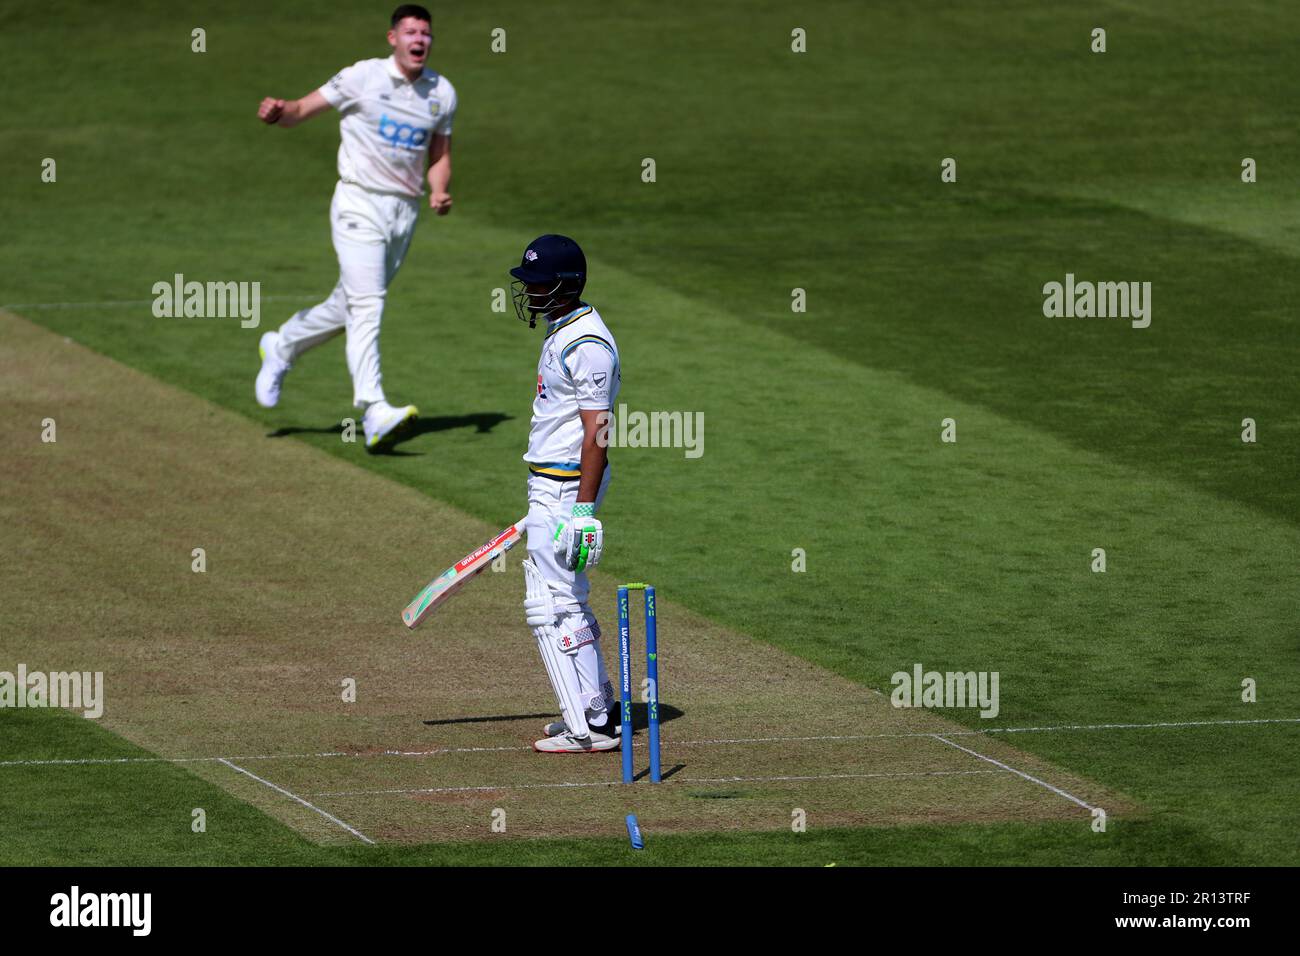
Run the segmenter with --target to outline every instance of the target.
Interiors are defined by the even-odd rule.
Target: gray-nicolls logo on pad
[[[134,936],[149,936],[151,929],[152,893],[83,893],[77,885],[73,885],[68,893],[55,893],[50,900],[51,906],[50,925],[59,928],[92,927],[126,927],[131,929]]]

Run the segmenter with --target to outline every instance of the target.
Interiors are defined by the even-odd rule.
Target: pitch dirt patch
[[[509,556],[506,573],[486,573],[414,634],[400,623],[399,610],[432,575],[497,530],[417,493],[298,443],[270,440],[259,426],[8,314],[0,313],[0,396],[9,410],[0,423],[5,491],[0,507],[7,543],[0,556],[7,597],[0,609],[0,669],[104,671],[106,727],[163,757],[211,757],[185,766],[319,842],[451,840],[622,833],[624,814],[636,811],[648,832],[785,829],[802,809],[810,826],[1065,819],[1088,825],[1086,803],[1122,813],[1130,801],[989,737],[963,734],[962,728],[924,713],[895,711],[878,694],[660,600],[664,785],[620,786],[618,753],[577,757],[536,755],[529,747],[554,705],[532,636],[522,622],[521,548]],[[613,632],[614,580],[597,574],[593,600]],[[56,419],[57,443],[39,440],[44,418]],[[194,548],[206,549],[207,572],[191,571]],[[343,702],[343,680],[356,680],[357,702]],[[503,515],[513,516],[522,502],[503,497]],[[637,763],[645,769],[645,740],[637,733]],[[39,767],[6,767],[1,772],[43,772]]]

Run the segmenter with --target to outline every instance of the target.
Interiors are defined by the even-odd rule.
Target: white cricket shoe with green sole
[[[283,378],[292,366],[278,357],[276,348],[279,336],[277,332],[271,331],[263,334],[259,341],[259,352],[262,364],[255,382],[255,396],[258,404],[265,408],[272,408],[278,404]]]
[[[384,401],[374,403],[368,406],[363,417],[363,424],[367,452],[378,453],[389,449],[396,443],[409,436],[418,416],[418,410],[414,404],[398,408]]]

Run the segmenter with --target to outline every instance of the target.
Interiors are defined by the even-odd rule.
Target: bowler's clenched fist
[[[282,116],[286,103],[284,99],[266,97],[261,102],[258,112],[258,118],[266,124],[276,124]]]

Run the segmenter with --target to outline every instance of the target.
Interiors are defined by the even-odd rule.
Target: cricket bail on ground
[[[656,597],[655,586],[638,582],[619,585],[617,592],[619,639],[619,662],[622,774],[623,783],[630,784],[635,780],[633,728],[632,718],[631,629],[629,607],[629,592],[635,590],[643,592],[644,605],[649,765],[650,780],[654,783],[661,782],[659,697]]]

